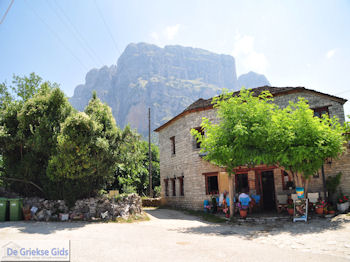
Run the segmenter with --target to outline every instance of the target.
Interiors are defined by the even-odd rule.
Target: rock
[[[92,91],[96,90],[98,97],[109,105],[119,126],[123,127],[128,123],[145,137],[147,137],[148,127],[143,113],[150,107],[152,111],[157,113],[152,115],[152,128],[159,126],[180,112],[190,104],[200,98],[208,98],[219,94],[223,88],[234,90],[240,89],[237,78],[235,60],[232,56],[213,53],[202,49],[179,46],[166,46],[162,48],[146,43],[137,44],[129,44],[119,58],[117,64],[109,67],[105,66],[99,69],[92,69],[86,74],[85,84],[77,86],[74,91],[74,95],[70,99],[71,104],[77,109],[82,111],[90,100]],[[250,87],[270,84],[264,76],[251,72],[240,77],[240,83]]]

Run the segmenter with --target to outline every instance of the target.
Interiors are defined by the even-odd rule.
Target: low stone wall
[[[74,206],[69,209],[63,200],[47,200],[35,197],[33,198],[24,198],[23,205],[24,209],[26,209],[28,214],[30,209],[30,216],[29,214],[30,219],[35,221],[80,220],[90,221],[101,220],[113,220],[119,217],[126,219],[131,215],[139,214],[142,212],[141,205],[141,198],[135,194],[130,194],[130,195],[113,198],[104,197],[81,199],[83,200],[77,200]]]
[[[142,206],[145,207],[159,207],[161,204],[161,198],[142,198]]]

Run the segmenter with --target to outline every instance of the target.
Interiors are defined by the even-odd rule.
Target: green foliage
[[[123,139],[125,142],[120,148],[121,161],[118,163],[115,175],[115,180],[111,188],[114,188],[124,192],[123,186],[128,185],[134,187],[136,191],[139,195],[146,195],[148,190],[149,182],[149,174],[148,170],[149,166],[148,143],[140,140],[140,136],[131,130],[129,126],[126,126],[122,134]],[[160,185],[159,158],[159,150],[157,146],[151,143],[152,161],[152,180],[153,188]]]
[[[348,141],[350,141],[350,122],[348,121],[344,123],[344,129],[345,139]],[[350,115],[346,116],[350,119]]]
[[[327,157],[337,158],[343,149],[344,138],[342,134],[343,130],[337,119],[330,119],[326,114],[322,119],[314,117],[313,112],[309,107],[306,100],[301,98],[297,103],[290,102],[289,106],[283,109],[272,103],[271,93],[265,92],[256,97],[252,92],[242,89],[239,96],[232,97],[232,93],[225,92],[212,100],[218,116],[219,123],[215,124],[204,118],[201,125],[205,132],[205,137],[196,130],[190,131],[201,143],[201,153],[207,153],[205,159],[210,161],[217,165],[226,167],[228,172],[232,172],[236,166],[254,166],[260,164],[276,164],[291,170],[295,177],[297,186],[301,186],[302,180],[301,176],[307,179],[319,169]]]
[[[330,196],[334,194],[335,193],[337,188],[340,184],[341,179],[342,175],[342,174],[340,171],[337,175],[333,176],[328,176],[326,180],[326,187],[328,192]]]
[[[254,96],[252,92],[242,89],[240,96],[233,97],[232,94],[225,91],[222,95],[213,99],[214,108],[216,108],[219,121],[217,124],[210,122],[208,118],[204,118],[201,126],[205,132],[205,136],[203,136],[195,129],[190,131],[201,143],[201,153],[208,153],[204,158],[219,166],[223,166],[227,167],[228,172],[232,172],[234,167],[246,165],[252,166],[263,163],[267,164],[273,162],[273,152],[267,144],[271,143],[269,137],[273,113],[276,108],[274,104],[270,103],[271,99],[271,95],[265,91],[259,97]]]
[[[155,186],[154,189],[154,197],[160,197],[161,195],[161,186],[159,185],[160,186]]]
[[[276,155],[276,159],[275,163],[279,163],[280,165],[289,169],[295,176],[297,187],[303,184],[301,176],[307,180],[321,167],[327,157],[337,158],[343,150],[344,138],[342,135],[343,130],[337,118],[330,119],[327,114],[321,118],[315,117],[306,100],[300,97],[297,103],[290,102],[289,106],[284,109],[276,111],[273,118],[273,124],[274,128],[269,135],[272,139]]]
[[[73,205],[76,199],[96,195],[100,190],[104,190],[117,181],[118,188],[130,192],[144,192],[148,182],[148,172],[145,168],[148,163],[145,142],[141,142],[139,136],[128,127],[121,131],[117,126],[110,108],[99,100],[95,93],[84,112],[76,112],[71,106],[63,93],[56,84],[45,82],[34,74],[29,77],[20,77],[14,76],[13,86],[8,86],[4,83],[0,85],[0,98],[2,103],[0,107],[0,154],[1,158],[0,167],[0,176],[11,189],[25,196],[38,195],[53,199],[65,199],[69,205]],[[156,185],[159,185],[159,155],[156,147],[152,146],[154,158],[154,169]],[[10,96],[10,89],[14,91],[14,96]]]

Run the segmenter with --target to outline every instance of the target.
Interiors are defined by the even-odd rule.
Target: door
[[[275,210],[276,208],[275,197],[275,193],[274,178],[273,171],[265,171],[261,172],[261,179],[263,198],[263,204],[264,210]]]

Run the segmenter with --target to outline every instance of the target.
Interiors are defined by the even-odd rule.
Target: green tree
[[[270,93],[264,92],[256,97],[252,92],[243,89],[238,96],[232,96],[232,93],[226,93],[213,99],[214,108],[216,108],[219,123],[215,124],[205,118],[201,125],[205,132],[205,137],[196,130],[191,131],[201,143],[201,152],[207,154],[204,158],[217,165],[226,167],[231,174],[235,167],[245,165],[251,167],[260,164],[275,164],[287,168],[292,172],[297,186],[307,186],[310,177],[320,168],[327,157],[337,158],[343,149],[344,138],[341,134],[343,130],[337,119],[330,119],[327,115],[321,119],[313,116],[313,112],[303,98],[296,103],[291,103],[286,109],[280,109],[274,104]]]
[[[269,138],[270,129],[272,128],[271,123],[274,112],[278,107],[272,103],[271,95],[267,92],[263,92],[260,96],[256,96],[250,91],[243,89],[238,96],[232,96],[232,93],[225,92],[220,96],[213,98],[213,104],[217,112],[218,123],[210,122],[209,118],[204,118],[201,126],[206,134],[203,136],[196,130],[192,128],[191,132],[201,143],[201,152],[206,154],[205,159],[219,166],[224,166],[230,174],[235,167],[248,165],[251,166],[264,163],[268,164],[273,162],[274,153],[268,144],[272,144]]]
[[[13,83],[17,85],[11,87],[15,93],[15,97],[7,100],[6,105],[2,107],[0,121],[0,150],[3,160],[4,179],[14,191],[20,192],[26,195],[36,195],[44,193],[43,186],[49,182],[45,172],[49,157],[55,152],[57,140],[56,139],[60,131],[60,124],[70,113],[72,108],[62,91],[54,84],[47,82],[42,82],[40,77],[32,73],[29,78],[14,76]],[[7,85],[5,90],[9,93]]]
[[[319,170],[327,157],[336,158],[343,152],[344,138],[343,129],[339,122],[335,117],[331,118],[326,114],[321,118],[315,117],[306,100],[300,97],[297,103],[290,102],[288,107],[284,109],[275,112],[272,124],[274,128],[269,135],[274,142],[274,149],[276,157],[275,162],[291,171],[293,175],[296,186],[304,187],[307,192],[308,183],[313,174]]]

